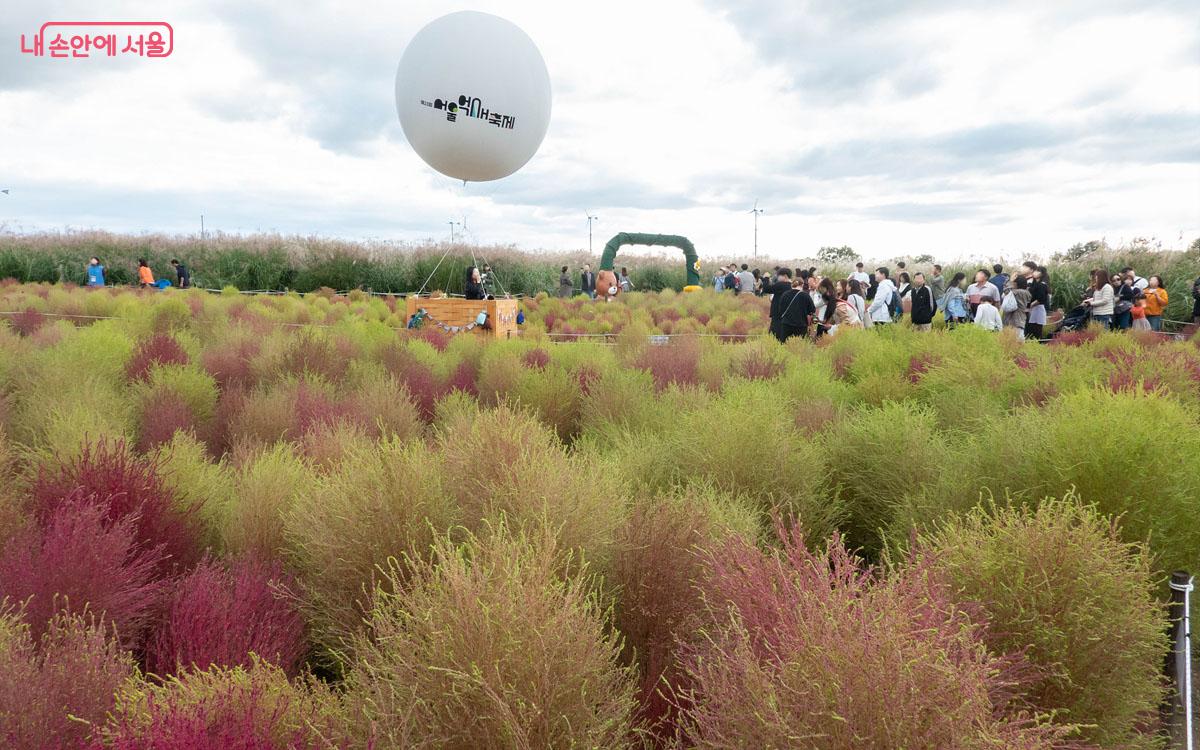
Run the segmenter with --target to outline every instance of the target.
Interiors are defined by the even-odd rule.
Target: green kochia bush
[[[583,558],[601,571],[610,551],[614,531],[625,517],[626,505],[614,467],[598,456],[569,454],[556,435],[528,414],[503,407],[473,415],[461,413],[439,428],[437,440],[438,464],[444,492],[456,504],[462,525],[477,535],[486,535],[490,527],[504,517],[513,528],[521,530],[548,529],[556,535],[561,550]]]
[[[841,526],[850,548],[861,548],[866,555],[873,557],[879,552],[882,532],[892,524],[894,510],[904,495],[936,480],[950,463],[949,445],[935,424],[934,414],[914,405],[891,402],[877,408],[860,409],[847,414],[843,422],[824,438],[828,449],[830,475],[848,512],[848,518]]]
[[[447,533],[460,519],[459,510],[443,486],[436,455],[423,446],[391,442],[370,449],[353,451],[336,471],[300,488],[294,506],[284,510],[287,552],[292,565],[298,570],[306,614],[320,643],[328,649],[344,651],[353,635],[360,631],[372,604],[372,595],[377,585],[387,586],[402,579],[405,568],[398,569],[390,579],[380,576],[390,561],[425,557],[437,535]]]
[[[980,604],[988,625],[983,638],[995,653],[1022,652],[1037,669],[1037,679],[1023,687],[1023,697],[1042,711],[1055,711],[1058,720],[1081,726],[1080,739],[1103,748],[1161,748],[1159,739],[1141,730],[1154,724],[1164,694],[1161,667],[1167,651],[1165,609],[1155,599],[1149,557],[1143,546],[1126,544],[1118,538],[1115,525],[1070,494],[1061,501],[1049,500],[1032,510],[990,506],[950,520],[920,541],[930,556],[933,569],[946,574],[962,600]]]
[[[253,658],[250,667],[223,668],[215,666],[203,671],[190,670],[157,684],[140,680],[130,681],[118,694],[117,704],[109,720],[99,731],[104,747],[126,750],[157,748],[173,750],[216,750],[220,748],[308,748],[349,746],[343,733],[345,724],[339,701],[329,688],[312,679],[289,681],[284,671]]]
[[[560,579],[560,556],[552,537],[522,538],[497,527],[488,538],[459,547],[444,539],[436,545],[433,562],[409,561],[408,570],[377,594],[370,620],[371,638],[363,637],[357,645],[358,661],[347,679],[347,698],[361,746],[372,740],[377,747],[438,748],[477,748],[624,747],[633,731],[634,679],[631,671],[619,665],[620,643],[604,625],[603,614],[583,578]]]
[[[843,516],[843,505],[830,488],[822,447],[796,427],[796,417],[788,408],[788,403],[763,382],[744,383],[708,404],[702,404],[675,417],[664,409],[659,418],[665,422],[658,435],[627,434],[618,453],[624,476],[653,491],[703,484],[732,494],[757,511],[764,522],[772,512],[783,512],[798,519],[816,538],[831,533]]]
[[[892,538],[901,542],[911,526],[932,523],[950,511],[966,512],[978,502],[982,491],[1001,498],[1007,491],[1015,502],[1032,504],[1076,490],[1079,497],[1108,518],[1121,517],[1121,534],[1126,541],[1148,541],[1157,570],[1200,569],[1200,525],[1195,522],[1196,499],[1200,496],[1200,423],[1197,415],[1166,393],[1086,389],[1061,396],[1040,409],[1030,408],[993,421],[964,442],[960,458],[939,476],[937,483],[910,491],[899,510]]]

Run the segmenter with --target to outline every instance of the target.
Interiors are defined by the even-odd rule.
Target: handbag
[[[488,319],[488,315],[486,311],[482,311],[476,316],[475,322],[477,326],[486,326]]]

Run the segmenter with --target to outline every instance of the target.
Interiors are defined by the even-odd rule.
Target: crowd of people
[[[634,291],[634,287],[627,268],[622,267],[618,273],[610,270],[602,270],[597,274],[593,272],[590,264],[584,264],[580,271],[580,286],[575,288],[567,265],[561,267],[558,296],[564,298],[572,297],[578,292],[595,300],[599,295],[607,302],[615,298],[618,293]]]
[[[107,285],[107,269],[99,257],[92,256],[85,268],[86,278],[86,287],[102,287]],[[161,288],[172,284],[163,280],[156,280],[155,276],[146,259],[140,257],[138,261],[137,274],[137,284],[143,288]],[[172,259],[170,263],[176,275],[175,285],[181,288],[190,288],[192,284],[190,271],[187,266],[176,259]]]
[[[713,279],[716,290],[770,296],[771,333],[781,341],[796,337],[834,335],[839,329],[888,326],[908,316],[913,329],[929,332],[939,311],[949,329],[969,323],[994,332],[1009,328],[1020,338],[1044,340],[1052,302],[1048,268],[1028,260],[1010,275],[1001,264],[979,269],[968,285],[965,273],[959,272],[947,280],[940,265],[934,264],[929,275],[917,270],[911,274],[901,261],[894,279],[888,267],[879,267],[869,276],[860,261],[848,278],[836,280],[818,275],[816,268],[794,269],[776,267],[771,274],[732,265],[721,267]],[[1162,276],[1142,277],[1128,266],[1115,274],[1099,268],[1091,274],[1091,285],[1074,319],[1076,325],[1085,325],[1090,321],[1116,330],[1133,329],[1161,331],[1169,296]],[[1200,277],[1192,288],[1194,322],[1200,323]]]

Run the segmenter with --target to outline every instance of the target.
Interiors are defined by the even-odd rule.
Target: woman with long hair
[[[1090,296],[1082,301],[1090,308],[1093,320],[1104,327],[1111,327],[1113,317],[1115,293],[1111,281],[1111,277],[1106,269],[1094,269],[1091,274]]]
[[[836,308],[837,293],[831,279],[824,277],[818,282],[816,290],[824,304],[819,308],[820,318],[817,322],[815,338],[819,338],[834,326],[834,315]]]
[[[848,290],[847,301],[855,310],[859,319],[864,327],[866,326],[867,317],[866,294],[862,282],[857,279],[851,278],[847,284]]]
[[[847,328],[862,328],[863,324],[858,307],[850,301],[851,295],[851,285],[861,288],[857,280],[843,280],[838,281],[836,287],[836,299],[832,304],[833,310],[833,325],[829,333],[833,335]],[[862,301],[861,294],[857,298]]]
[[[1032,300],[1028,311],[1028,318],[1025,329],[1025,338],[1037,341],[1042,340],[1050,303],[1050,294],[1048,278],[1048,274],[1044,266],[1035,266],[1031,274],[1028,289]]]
[[[948,329],[952,329],[958,325],[967,321],[968,317],[968,309],[962,287],[967,275],[963,272],[957,272],[952,278],[945,291],[939,305],[943,312]]]
[[[479,269],[474,266],[470,266],[466,272],[465,299],[470,300],[482,300],[486,297],[482,283],[481,275]]]

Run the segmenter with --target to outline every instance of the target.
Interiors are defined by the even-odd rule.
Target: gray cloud
[[[410,211],[404,214],[381,211],[377,205],[365,206],[338,204],[311,195],[244,193],[236,191],[144,190],[104,187],[84,183],[66,184],[59,183],[22,182],[12,185],[12,192],[1,205],[8,228],[102,228],[115,231],[139,232],[146,229],[146,216],[156,216],[154,231],[198,233],[203,213],[208,231],[243,232],[261,231],[303,235],[324,233],[334,229],[344,236],[412,236],[441,228],[444,217],[431,211]]]
[[[306,6],[301,13],[288,6],[224,2],[213,11],[233,32],[242,51],[253,59],[269,80],[294,87],[302,108],[300,127],[323,147],[335,152],[361,154],[366,143],[381,137],[402,141],[396,118],[392,94],[395,71],[403,46],[403,36],[384,36],[383,29],[404,28],[381,17],[364,32],[360,18],[351,24],[333,4]],[[243,101],[218,103],[209,110],[218,117],[236,116],[240,112],[252,117],[269,116],[259,110],[251,97],[243,92]]]
[[[687,190],[664,191],[633,181],[598,174],[577,182],[564,180],[553,175],[528,172],[520,172],[505,180],[488,193],[492,200],[505,204],[543,207],[548,209],[579,210],[602,210],[617,207],[644,210],[682,210],[698,205],[698,201],[690,197]]]
[[[78,0],[5,0],[0,15],[0,91],[39,91],[49,93],[69,94],[96,83],[96,79],[131,69],[142,61],[137,58],[119,55],[113,59],[87,60],[53,59],[47,56],[38,57],[21,53],[21,36],[25,36],[27,46],[31,46],[33,37],[44,22],[80,19],[95,20],[130,18],[142,14],[124,15],[125,2],[108,3],[102,19]]]

